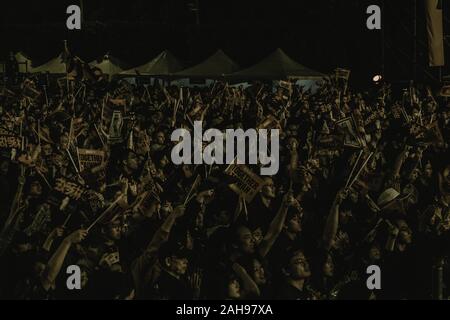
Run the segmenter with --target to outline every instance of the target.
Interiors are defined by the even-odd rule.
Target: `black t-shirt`
[[[267,231],[269,226],[276,214],[278,209],[276,201],[272,200],[268,208],[265,206],[260,195],[257,195],[250,205],[247,205],[248,209],[248,219],[247,224],[254,229],[260,227],[265,235]],[[240,218],[243,219],[245,218],[245,214],[242,212]]]
[[[293,286],[286,280],[284,280],[279,287],[277,291],[277,293],[275,299],[280,300],[308,300],[309,297],[305,289],[301,290],[298,289]]]
[[[272,274],[273,274],[274,278],[278,280],[282,274],[281,270],[282,268],[283,261],[285,261],[286,257],[293,248],[297,248],[304,244],[301,235],[298,235],[296,239],[292,240],[287,236],[285,232],[284,232],[279,235],[271,249],[268,256],[268,259]]]
[[[9,213],[9,209],[12,196],[11,191],[11,187],[7,177],[5,176],[0,176],[0,191],[1,189],[0,196],[0,228],[2,227],[7,218]]]
[[[164,300],[186,300],[193,299],[193,291],[188,285],[184,279],[178,279],[171,275],[167,272],[163,271],[160,276],[156,284],[156,289],[158,293],[158,298]]]
[[[381,270],[382,274],[382,289],[380,294],[380,298],[389,300],[393,299],[397,300],[402,299],[426,299],[430,298],[429,293],[429,289],[427,283],[431,283],[432,275],[431,262],[432,258],[422,250],[416,246],[409,246],[404,252],[395,251],[386,255],[385,261]]]
[[[50,300],[54,299],[54,291],[51,287],[47,292],[43,287],[39,278],[28,278],[19,283],[19,284],[16,288],[16,298],[21,300],[25,299],[26,300]]]
[[[133,280],[131,274],[127,273],[113,271],[101,269],[90,274],[87,287],[82,289],[79,295],[72,295],[71,299],[92,298],[98,300],[105,300],[122,299],[130,294],[131,290],[134,290]]]

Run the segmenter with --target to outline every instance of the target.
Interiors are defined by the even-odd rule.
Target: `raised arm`
[[[152,239],[143,254],[138,259],[143,263],[145,263],[144,259],[145,260],[151,256],[155,252],[160,248],[162,244],[168,240],[171,230],[177,218],[181,217],[184,213],[186,209],[184,205],[178,205],[173,211],[166,219],[160,227],[155,233],[152,238]]]
[[[284,196],[280,209],[277,214],[272,221],[267,232],[258,248],[259,252],[262,257],[266,256],[272,247],[282,230],[286,217],[289,207],[295,205],[295,200],[291,191]]]
[[[258,286],[248,274],[244,268],[239,264],[235,262],[232,266],[233,271],[234,271],[242,282],[243,286],[243,288],[246,294],[251,293],[249,294],[254,294],[259,297],[260,295],[260,291]]]
[[[329,214],[327,218],[323,236],[323,241],[325,249],[329,250],[330,249],[335,238],[338,230],[339,222],[339,207],[343,200],[347,197],[348,191],[344,189],[345,190],[340,190],[336,196],[335,200],[334,200]]]
[[[396,241],[399,233],[399,229],[393,225],[387,220],[385,220],[388,226],[389,235],[385,246],[386,251],[391,252],[395,251],[394,250]]]
[[[394,172],[394,177],[398,177],[400,175],[401,169],[407,156],[408,156],[408,146],[405,146],[405,148],[400,154],[397,158],[395,163]]]
[[[172,228],[177,218],[181,217],[185,211],[185,205],[180,205],[175,208],[173,212],[169,215],[160,227],[153,236],[149,244],[143,253],[143,254],[133,261],[131,269],[135,285],[137,290],[137,294],[139,295],[144,283],[146,283],[145,276],[149,269],[151,268],[152,264],[156,264],[157,260],[157,253],[162,244],[164,244],[168,239]]]
[[[66,256],[72,244],[78,243],[82,241],[87,235],[87,231],[81,229],[74,232],[65,238],[50,259],[47,265],[48,271],[44,277],[41,280],[43,287],[46,291],[50,289],[51,285],[53,284],[57,277],[60,271]]]
[[[290,159],[288,168],[290,176],[292,177],[297,169],[298,165],[298,152],[297,150],[298,144],[297,140],[293,139],[289,142]]]
[[[64,231],[65,230],[61,227],[56,227],[56,228],[52,230],[44,242],[43,246],[42,247],[45,251],[49,252],[54,241],[57,237],[61,237],[63,235]]]

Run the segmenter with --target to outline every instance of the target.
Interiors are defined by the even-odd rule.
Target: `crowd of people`
[[[445,299],[449,296],[450,269],[447,265],[450,229],[450,189],[448,137],[450,128],[450,102],[427,87],[413,84],[399,93],[386,83],[375,85],[366,92],[353,92],[346,82],[331,76],[318,81],[316,90],[308,90],[292,82],[253,82],[247,88],[218,81],[207,87],[178,88],[161,79],[152,84],[131,84],[124,80],[108,79],[96,70],[93,77],[79,75],[56,79],[46,75],[17,75],[4,80],[0,93],[1,138],[0,181],[0,297],[4,299],[318,299],[432,299],[441,291]],[[194,121],[202,121],[204,130],[208,128],[278,128],[280,132],[280,165],[277,175],[259,177],[263,182],[251,201],[231,187],[237,179],[226,172],[227,165],[174,165],[171,160],[171,133],[178,128],[192,129]],[[369,290],[367,266],[378,265],[381,272],[381,289]],[[80,289],[71,287],[67,268],[74,265],[81,270]],[[258,176],[259,165],[245,165]]]

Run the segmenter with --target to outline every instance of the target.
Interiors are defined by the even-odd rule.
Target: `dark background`
[[[268,2],[257,0],[198,0],[199,25],[195,13],[191,8],[196,6],[196,0],[137,0],[117,1],[97,0],[83,1],[84,22],[81,31],[67,31],[65,22],[68,16],[65,12],[69,4],[80,4],[80,0],[60,0],[8,1],[2,0],[0,4],[0,60],[4,59],[10,50],[22,50],[38,63],[43,63],[60,53],[63,47],[62,39],[68,39],[70,47],[74,53],[89,61],[108,52],[133,66],[146,62],[165,49],[170,49],[174,54],[188,65],[199,62],[220,48],[244,68],[255,63],[278,47],[300,63],[323,72],[329,72],[337,66],[351,68],[353,85],[362,86],[370,82],[373,75],[383,71],[383,60],[385,78],[393,82],[404,81],[415,78],[419,81],[436,81],[439,77],[439,69],[427,67],[427,41],[423,0],[309,0],[279,0]],[[382,6],[383,30],[367,30],[366,25],[366,8],[372,3]],[[443,0],[446,34],[450,34],[450,1]],[[447,38],[446,65],[441,74],[449,74],[450,50]],[[417,32],[415,52],[414,29],[416,24]],[[418,62],[414,63],[414,51]],[[416,3],[416,16],[414,9]]]

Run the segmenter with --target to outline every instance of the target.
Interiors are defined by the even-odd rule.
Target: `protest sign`
[[[359,141],[355,126],[354,121],[352,117],[347,117],[336,122],[336,126],[340,128],[344,135],[344,146],[359,148],[361,147],[361,142]]]
[[[5,149],[21,149],[22,143],[22,138],[17,136],[7,135],[0,134],[0,148]]]
[[[79,200],[84,192],[86,191],[84,187],[75,182],[71,181],[64,177],[60,177],[55,180],[55,183],[54,190],[59,192],[65,196],[67,196],[72,199],[77,200]]]
[[[350,78],[350,70],[345,69],[341,68],[337,68],[336,70],[335,68],[335,73],[336,79],[340,87],[343,89],[344,93],[347,91],[349,76]]]
[[[11,120],[11,118],[2,117],[0,120],[0,135],[12,136],[15,135],[20,135],[19,129],[18,131],[17,129],[14,120]]]
[[[122,136],[123,118],[122,114],[120,111],[114,110],[113,113],[109,130],[109,135],[108,140],[110,143],[114,143],[122,141]]]
[[[258,130],[263,129],[271,130],[272,129],[277,129],[281,130],[281,127],[280,122],[275,116],[271,115],[270,115],[266,117],[257,127]]]
[[[337,79],[343,79],[347,81],[349,81],[348,80],[350,76],[351,71],[346,69],[341,68],[337,68],[336,70],[335,68],[335,74]]]
[[[82,149],[78,149],[78,151],[79,167],[81,172],[85,171],[98,166],[103,162],[105,155],[104,151],[100,150]]]
[[[235,178],[238,182],[229,185],[230,189],[244,197],[247,203],[250,203],[263,186],[264,182],[259,176],[254,173],[245,165],[240,165],[232,164],[226,169],[225,173]]]

